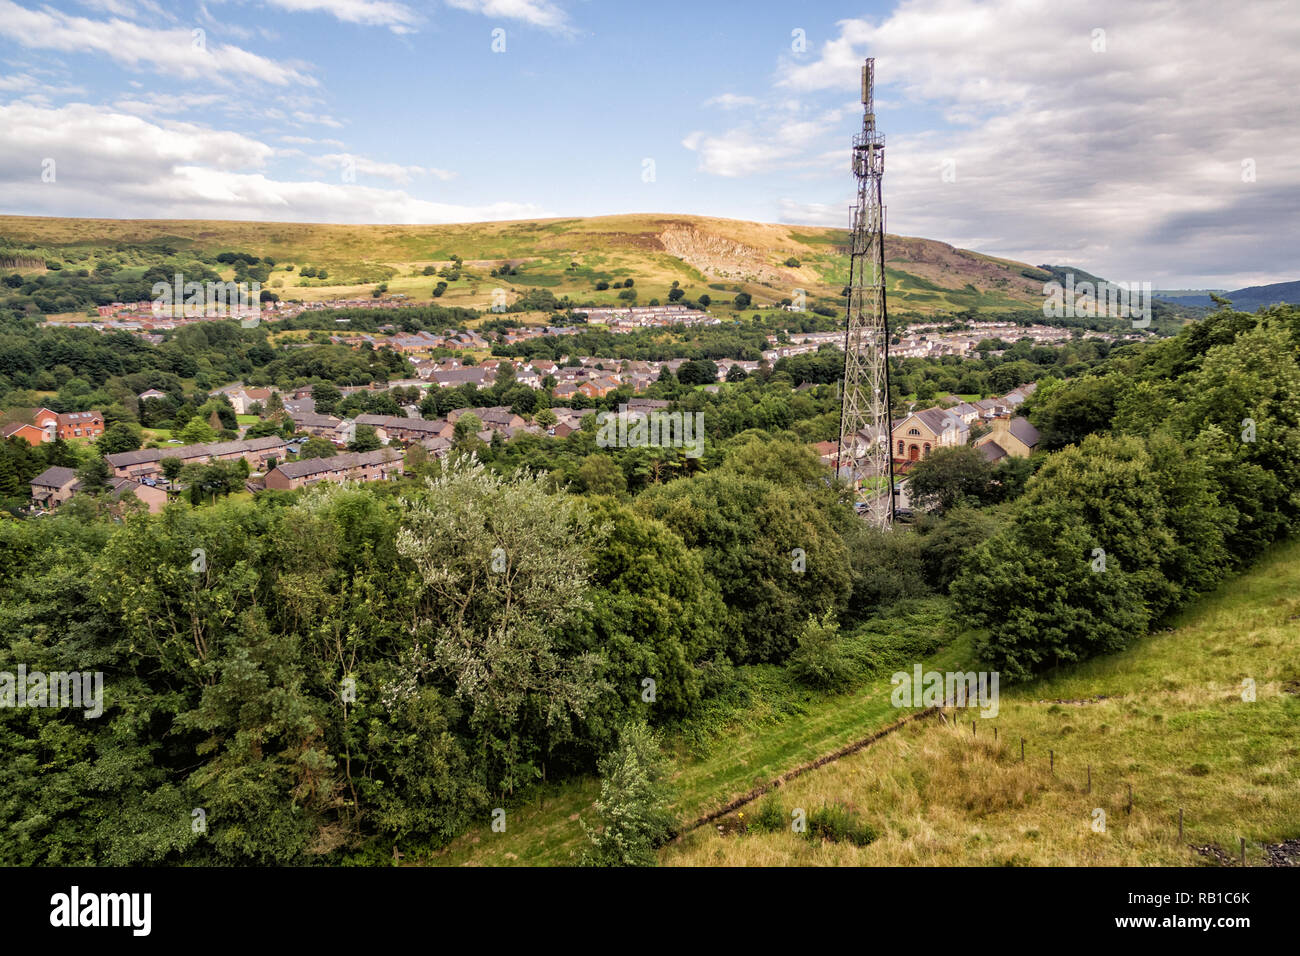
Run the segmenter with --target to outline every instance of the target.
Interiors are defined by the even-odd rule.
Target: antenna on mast
[[[861,72],[861,96],[864,107],[863,129],[853,140],[852,170],[857,182],[857,200],[852,213],[849,295],[846,322],[837,473],[856,489],[866,519],[882,529],[892,526],[894,507],[892,436],[888,375],[888,330],[884,276],[884,212],[882,192],[884,137],[876,131],[874,109],[874,58],[867,58]]]

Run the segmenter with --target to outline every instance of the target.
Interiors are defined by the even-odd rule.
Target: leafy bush
[[[835,842],[846,842],[859,847],[867,846],[877,839],[877,834],[873,827],[861,820],[857,814],[839,802],[825,805],[808,815],[806,835],[808,839],[820,839]]]
[[[828,611],[820,620],[810,616],[799,635],[797,647],[790,658],[789,665],[792,675],[802,683],[812,687],[827,690],[840,689],[852,683],[856,675],[856,670],[842,647],[833,613]]]
[[[766,833],[780,832],[789,828],[789,818],[780,800],[775,796],[769,796],[761,801],[754,816],[747,824],[747,829],[757,832]]]

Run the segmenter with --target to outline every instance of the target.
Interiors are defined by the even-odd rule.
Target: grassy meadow
[[[111,220],[0,216],[2,245],[54,258],[73,250],[93,253],[86,265],[129,249],[172,250],[180,260],[186,252],[240,251],[273,258],[277,264],[264,287],[287,299],[365,298],[383,282],[389,294],[403,294],[419,302],[432,301],[437,275],[424,275],[425,268],[444,269],[455,254],[463,259],[461,279],[449,283],[438,304],[476,308],[491,306],[494,289],[504,288],[512,300],[531,289],[547,289],[557,296],[602,305],[627,304],[617,289],[595,290],[596,283],[634,279],[638,305],[657,297],[663,303],[675,281],[694,299],[704,294],[728,303],[737,292],[749,292],[755,306],[777,303],[804,289],[811,307],[821,301],[836,305],[848,275],[847,230],[759,223],[694,216],[640,214],[583,218],[442,225],[342,225],[183,220]],[[933,240],[890,236],[887,243],[887,281],[892,308],[918,312],[1015,309],[1041,303],[1041,285],[1022,274],[1028,265],[955,248]],[[326,268],[327,279],[302,277],[303,267]],[[506,263],[518,269],[517,275],[491,276],[490,272]]]
[[[1249,571],[1179,614],[1170,629],[1145,637],[1124,651],[1003,692],[997,718],[977,719],[972,735],[970,711],[918,721],[860,752],[801,776],[769,795],[785,820],[796,806],[810,813],[823,805],[846,805],[879,835],[866,847],[810,840],[790,832],[750,833],[738,814],[693,832],[660,853],[667,865],[1042,865],[1172,866],[1235,861],[1244,836],[1249,866],[1264,863],[1262,845],[1300,836],[1300,615],[1300,540],[1278,547]],[[1255,701],[1242,700],[1247,677],[1254,681]],[[1105,832],[1096,832],[1097,810],[1105,812]],[[762,801],[739,810],[754,819]],[[1184,838],[1178,839],[1179,809],[1184,812]]]

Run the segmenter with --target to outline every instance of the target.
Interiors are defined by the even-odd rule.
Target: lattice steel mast
[[[853,211],[849,288],[838,458],[838,474],[860,489],[859,496],[866,503],[865,517],[880,528],[889,528],[893,519],[893,487],[892,442],[888,376],[888,333],[884,279],[884,212],[882,190],[884,136],[876,131],[873,100],[874,58],[867,58],[862,71],[863,130],[853,140],[852,167],[858,188],[857,201]]]

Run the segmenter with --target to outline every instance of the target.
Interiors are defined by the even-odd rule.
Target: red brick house
[[[45,430],[51,439],[58,437],[66,440],[74,438],[93,438],[103,434],[104,428],[103,414],[98,410],[64,413],[57,413],[43,407],[37,412],[33,424]]]
[[[20,423],[11,423],[0,430],[0,439],[7,439],[11,437],[21,438],[33,445],[38,445],[44,442],[52,440],[48,432],[32,424]]]

